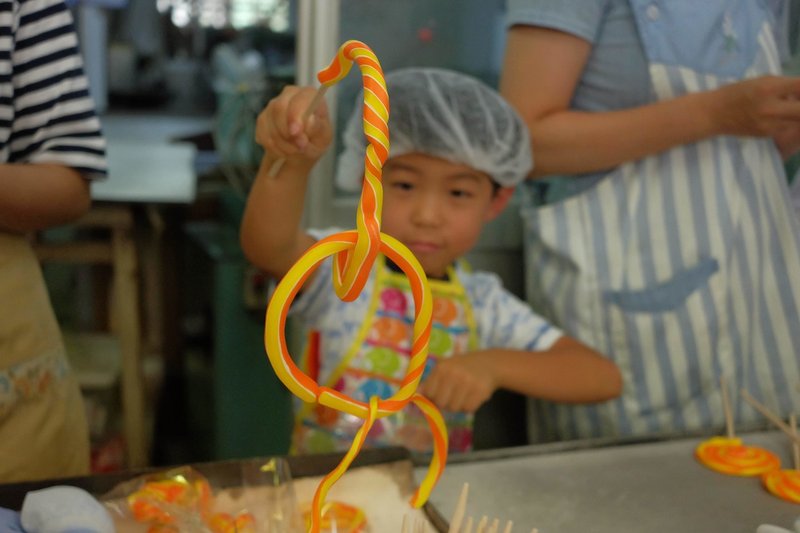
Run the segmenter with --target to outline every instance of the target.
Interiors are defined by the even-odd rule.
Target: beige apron
[[[87,421],[79,388],[69,370],[58,325],[54,316],[38,262],[30,246],[24,237],[0,232],[0,483],[89,474],[89,442]]]

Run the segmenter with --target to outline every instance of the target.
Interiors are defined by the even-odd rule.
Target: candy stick
[[[329,87],[324,85],[319,87],[312,100],[302,115],[301,122],[305,128],[309,117],[310,117],[323,100],[324,96]],[[273,162],[268,172],[268,177],[275,177],[278,173],[285,162],[285,158],[280,158]]]
[[[791,428],[778,417],[767,409],[767,408],[750,395],[746,390],[742,389],[741,393],[744,399],[753,407],[785,433],[785,434],[789,436],[795,444],[800,444],[800,435],[793,432]]]
[[[793,459],[795,470],[800,471],[800,443],[796,439],[793,443]],[[790,422],[790,427],[796,438],[798,436],[796,415],[792,413],[789,418]]]
[[[728,391],[727,381],[724,376],[720,376],[720,384],[726,427],[726,433],[728,438],[730,439],[734,438],[733,420],[731,406]]]
[[[469,484],[465,483],[460,494],[455,510],[451,518],[448,533],[458,533],[464,518],[469,490]]]
[[[472,516],[469,516],[466,521],[463,531],[459,532],[455,532],[458,533],[472,533],[473,521],[473,520]]]

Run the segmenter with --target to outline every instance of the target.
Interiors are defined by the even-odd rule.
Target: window
[[[162,13],[170,12],[171,20],[177,27],[184,27],[194,24],[204,27],[222,28],[227,27],[241,28],[249,26],[264,25],[276,32],[286,31],[289,26],[289,0],[157,0],[157,10]]]

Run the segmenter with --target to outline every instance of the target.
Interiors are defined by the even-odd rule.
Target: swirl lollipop
[[[713,470],[726,474],[742,476],[757,476],[778,469],[780,465],[780,460],[776,455],[769,451],[759,447],[742,445],[742,440],[734,436],[730,402],[728,398],[726,381],[723,376],[720,380],[723,407],[725,412],[727,432],[727,437],[713,437],[701,443],[695,450],[695,456],[701,463]]]
[[[762,484],[770,493],[787,501],[795,503],[800,503],[800,470],[773,470],[762,475]]]
[[[714,437],[700,444],[695,451],[695,455],[700,462],[709,468],[722,473],[741,476],[755,476],[778,469],[780,465],[780,460],[776,455],[769,451],[759,447],[743,445],[740,438]]]
[[[442,416],[430,401],[416,393],[426,363],[432,316],[432,298],[423,269],[412,253],[402,243],[380,231],[382,200],[381,171],[389,152],[388,118],[389,102],[381,67],[376,57],[365,44],[352,40],[344,43],[329,66],[319,72],[318,79],[323,87],[318,94],[345,77],[355,61],[361,70],[364,87],[363,126],[368,143],[365,159],[364,183],[357,213],[356,230],[337,233],[317,242],[290,268],[276,288],[266,312],[264,337],[267,355],[279,379],[297,396],[305,402],[315,403],[362,418],[364,423],[357,433],[351,446],[339,465],[322,480],[313,498],[310,531],[316,533],[320,530],[323,502],[328,491],[350,465],[360,449],[374,421],[403,409],[409,403],[413,403],[421,409],[434,435],[434,451],[428,471],[410,503],[417,508],[425,502],[445,465],[447,453],[447,433]],[[354,300],[367,282],[374,261],[378,253],[382,253],[397,265],[409,279],[415,307],[412,348],[406,374],[397,392],[388,399],[371,398],[368,403],[358,401],[332,389],[320,385],[295,365],[286,345],[285,324],[289,307],[304,282],[326,257],[334,256],[333,283],[337,295],[344,301]]]
[[[793,455],[794,469],[773,470],[762,475],[762,483],[765,489],[774,495],[790,502],[796,503],[800,503],[800,446],[797,442],[793,442]],[[794,436],[798,435],[795,415],[792,414],[789,419],[791,432]]]

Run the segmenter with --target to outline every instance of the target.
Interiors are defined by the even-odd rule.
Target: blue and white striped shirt
[[[0,161],[11,163],[57,163],[76,169],[89,179],[102,178],[106,175],[105,143],[89,92],[71,13],[61,0],[0,0]]]

